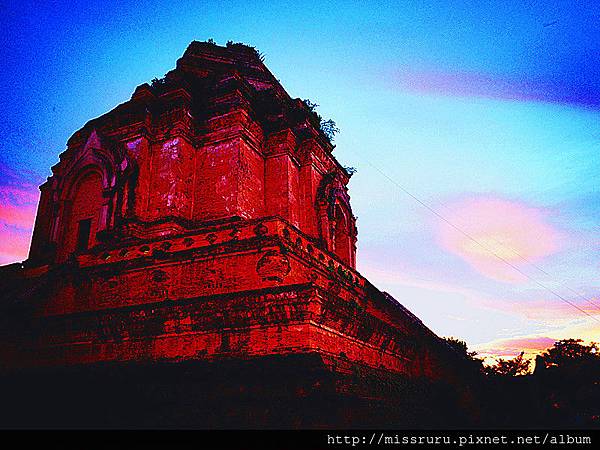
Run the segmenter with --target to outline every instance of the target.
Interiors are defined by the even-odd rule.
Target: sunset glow
[[[502,281],[513,282],[524,282],[527,278],[515,268],[530,263],[534,263],[556,252],[560,245],[560,234],[545,221],[542,212],[524,204],[496,198],[479,197],[460,200],[444,207],[445,218],[451,223],[440,221],[437,232],[438,241],[444,249],[460,257],[483,275]]]
[[[171,2],[22,2],[6,3],[0,16],[3,32],[0,104],[6,120],[0,121],[0,265],[26,259],[40,186],[45,181],[70,135],[91,118],[97,117],[130,98],[135,86],[166,74],[191,41],[213,39],[223,46],[228,40],[254,45],[265,57],[266,64],[292,97],[308,98],[319,105],[319,115],[334,119],[341,132],[335,137],[335,155],[341,164],[358,169],[348,185],[358,229],[357,269],[378,287],[389,292],[440,336],[456,336],[486,355],[532,354],[559,338],[568,337],[600,341],[600,73],[594,59],[600,52],[600,2],[407,2],[334,2],[329,5],[281,2],[184,2],[175,8]]]

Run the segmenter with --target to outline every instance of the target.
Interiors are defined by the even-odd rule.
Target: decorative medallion
[[[255,234],[258,236],[263,236],[267,234],[268,233],[268,229],[265,225],[261,223],[262,224],[258,224],[254,229]]]
[[[282,282],[285,276],[289,275],[290,269],[290,264],[286,255],[274,250],[266,251],[258,261],[256,267],[256,272],[262,277],[263,281],[268,280]]]

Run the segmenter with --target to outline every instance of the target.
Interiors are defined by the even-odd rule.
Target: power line
[[[555,279],[560,285],[573,293],[582,299],[595,307],[600,309],[600,305],[597,304],[590,299],[589,299],[567,285],[565,281],[561,281],[555,276],[549,273],[545,270],[537,265],[526,257],[522,255],[512,247],[508,246],[492,237],[491,240],[492,241],[520,258],[528,264],[536,269],[550,278]]]
[[[500,242],[492,238],[493,241],[499,245],[501,245],[508,250],[525,261],[525,262],[544,274],[549,277],[556,279],[556,277],[551,274],[528,259],[515,250],[510,247],[504,245]],[[570,287],[563,281],[557,280],[561,286],[572,292],[574,294],[595,307],[600,309],[600,305],[585,297],[575,290]]]
[[[441,214],[414,195],[390,177],[384,172],[369,161],[365,162],[377,171],[403,192],[443,221],[473,242],[530,280],[542,288],[551,293],[567,304],[568,304],[600,324],[598,319],[550,288],[529,275],[513,264],[480,242],[468,233],[453,223]],[[550,276],[551,275],[534,265],[538,269]],[[584,297],[569,288],[571,290],[581,297]],[[519,256],[527,261],[525,258],[520,255]],[[504,245],[498,242],[499,245]]]

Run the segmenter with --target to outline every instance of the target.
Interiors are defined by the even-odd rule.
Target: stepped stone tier
[[[125,425],[246,426],[359,426],[367,424],[398,426],[438,415],[443,408],[454,419],[468,410],[467,363],[394,298],[379,290],[355,270],[357,230],[347,187],[351,174],[332,155],[334,147],[320,126],[318,116],[302,100],[291,98],[251,46],[230,43],[225,47],[193,41],[166,77],[137,87],[130,100],[88,123],[69,139],[66,148],[43,186],[28,260],[0,268],[2,294],[1,347],[4,376],[18,378],[26,388],[4,393],[18,405],[37,401],[37,422]],[[52,380],[55,389],[40,389],[36,379]],[[59,402],[73,406],[71,411],[51,409]],[[13,422],[26,421],[32,410],[13,417]]]

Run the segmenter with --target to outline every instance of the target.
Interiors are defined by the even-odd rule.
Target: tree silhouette
[[[541,360],[546,368],[550,368],[573,369],[580,366],[600,363],[600,350],[597,344],[593,342],[589,345],[584,345],[582,339],[564,339],[554,343],[554,345],[541,355]]]
[[[478,353],[475,351],[469,351],[466,342],[457,338],[453,337],[444,337],[443,340],[452,348],[466,359],[471,362],[472,366],[476,372],[483,372],[484,368],[482,359],[477,357]]]
[[[485,375],[497,376],[512,377],[520,375],[525,375],[529,373],[530,365],[530,360],[524,358],[524,352],[521,352],[518,356],[512,359],[505,359],[501,358],[497,359],[495,364],[485,366],[484,371]]]
[[[530,373],[531,361],[525,358],[523,352],[511,359],[497,358],[494,364],[485,365],[475,352],[469,351],[466,342],[453,337],[443,339],[458,353],[478,365],[481,376],[473,384],[482,400],[482,424],[493,427],[521,428],[526,427],[541,427],[561,429],[568,428],[600,428],[600,349],[597,343],[586,344],[580,339],[566,339],[557,341],[543,353],[537,356],[535,371]]]
[[[564,339],[554,343],[554,345],[537,358],[533,379],[543,403],[546,407],[545,411],[546,417],[557,425],[564,427],[568,425],[578,427],[600,427],[600,356],[598,344],[594,343],[585,345],[581,339]]]
[[[444,337],[445,342],[449,345],[456,351],[469,359],[474,359],[477,354],[475,351],[469,352],[468,347],[465,341],[459,339],[454,337]]]

